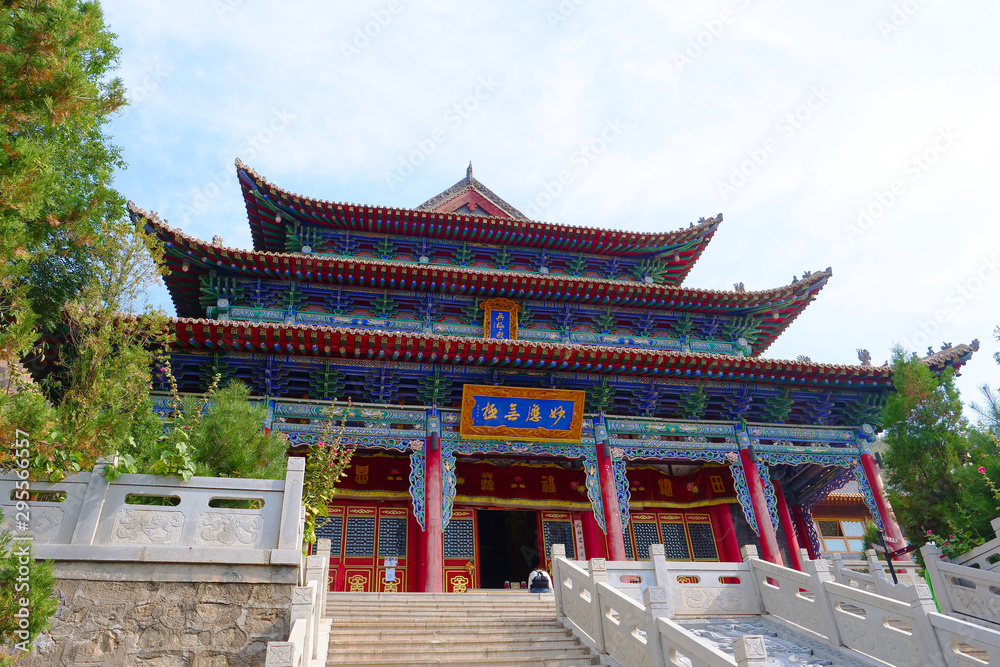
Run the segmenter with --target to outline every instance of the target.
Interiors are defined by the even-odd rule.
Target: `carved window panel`
[[[378,558],[391,557],[406,558],[407,519],[403,518],[380,517],[379,522],[378,547]]]
[[[691,560],[691,556],[684,524],[679,522],[662,522],[660,525],[665,553],[666,560]]]
[[[316,520],[315,534],[317,539],[330,539],[331,543],[331,557],[336,558],[342,554],[343,542],[343,524],[344,520],[343,516],[330,516],[326,517],[318,517]],[[314,543],[312,553],[316,553],[316,545]]]
[[[635,522],[632,526],[632,530],[634,537],[637,558],[644,560],[649,558],[649,545],[659,543],[659,536],[657,530],[657,524],[654,522]]]
[[[543,528],[545,554],[547,559],[551,558],[551,548],[553,544],[561,544],[565,545],[566,553],[566,557],[571,560],[576,558],[575,543],[572,524],[571,520],[559,521],[542,520]]]
[[[692,553],[695,560],[705,560],[718,561],[718,556],[717,549],[711,523],[689,522],[687,525],[688,532],[692,549]]]
[[[373,556],[375,541],[375,517],[349,516],[347,520],[347,532],[345,556]]]
[[[444,546],[443,554],[445,558],[459,558],[474,559],[475,552],[474,519],[458,519],[452,518],[445,530],[443,536]]]

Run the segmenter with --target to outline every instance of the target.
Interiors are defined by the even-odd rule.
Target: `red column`
[[[432,431],[428,437],[426,455],[425,528],[423,561],[424,575],[424,592],[443,592],[443,541],[442,520],[440,432]]]
[[[741,562],[741,558],[740,549],[732,519],[731,511],[728,504],[721,504],[714,507],[715,512],[716,524],[722,546],[720,553],[720,560],[731,562]]]
[[[584,544],[587,559],[596,558],[607,558],[607,542],[601,531],[592,511],[581,512]]]
[[[865,475],[873,493],[875,501],[885,529],[885,534],[890,550],[902,548],[905,543],[900,529],[895,520],[885,494],[884,485],[873,456],[865,445],[860,458]],[[893,558],[893,560],[910,560],[909,554],[902,557]]]
[[[609,560],[616,561],[626,560],[623,530],[610,452],[605,452],[609,447],[609,442],[597,442],[597,454],[599,478],[604,508],[606,533],[607,537]]]
[[[408,524],[411,535],[408,541],[410,545],[408,549],[409,560],[408,564],[409,570],[412,574],[411,581],[408,582],[407,591],[420,592],[424,590],[424,559],[426,547],[426,533],[420,526],[415,516],[411,511]]]
[[[804,543],[804,548],[806,548],[810,560],[815,560],[817,557],[811,539],[809,539],[809,534],[805,517],[801,505],[796,504],[791,507],[791,512],[794,519],[795,526]]]
[[[774,528],[771,522],[761,479],[755,462],[751,460],[748,449],[741,446],[739,451],[750,496],[752,506],[758,526],[762,559],[778,565],[784,565],[778,547]]]
[[[793,524],[782,486],[778,480],[772,479],[772,484],[776,495],[778,515],[781,527],[784,533],[790,556],[791,565],[796,570],[802,571],[802,566],[799,553],[799,544]]]

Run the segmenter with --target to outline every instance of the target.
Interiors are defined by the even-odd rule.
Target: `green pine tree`
[[[884,463],[891,472],[887,477],[887,489],[897,520],[903,531],[911,540],[922,544],[928,531],[941,535],[968,533],[989,534],[989,514],[971,526],[964,515],[962,486],[964,465],[969,448],[968,425],[962,414],[963,404],[954,382],[954,372],[949,367],[937,378],[916,355],[908,355],[898,345],[893,351],[892,361],[894,393],[888,397],[883,413],[885,452]]]

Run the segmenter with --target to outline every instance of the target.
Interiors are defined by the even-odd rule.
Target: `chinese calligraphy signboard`
[[[530,440],[540,442],[580,442],[582,428],[585,391],[464,385],[463,394],[460,434],[465,438],[484,439]]]
[[[516,340],[517,336],[519,304],[508,299],[500,298],[495,298],[482,302],[481,307],[485,310],[484,321],[484,337],[490,339],[499,339]]]

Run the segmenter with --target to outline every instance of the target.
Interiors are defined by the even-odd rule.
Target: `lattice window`
[[[348,517],[345,556],[372,556],[374,552],[375,528],[375,517]]]
[[[626,531],[624,535],[624,539],[626,552],[626,556],[627,560],[635,560],[634,552],[634,548],[632,536],[630,531]]]
[[[551,557],[551,546],[554,544],[564,544],[566,549],[566,557],[569,559],[575,559],[575,540],[571,522],[565,521],[543,521],[544,544],[546,557]]]
[[[453,518],[444,531],[443,539],[444,545],[443,550],[445,558],[462,558],[473,559],[475,555],[474,532],[473,519],[457,519]]]
[[[649,545],[658,543],[659,539],[656,523],[647,522],[641,523],[634,523],[632,528],[635,540],[637,559],[649,559]]]
[[[822,552],[827,553],[849,553],[853,552],[860,553],[863,548],[864,526],[862,521],[854,520],[825,519],[816,521],[822,541]]]
[[[379,558],[392,557],[406,557],[406,544],[407,522],[406,518],[388,518],[382,517],[379,522],[378,553]]]
[[[660,524],[660,529],[662,534],[665,551],[665,557],[669,560],[690,560],[691,558],[685,528],[683,523],[667,523],[665,522]]]
[[[687,526],[694,558],[696,560],[718,560],[718,554],[711,524],[705,523],[689,523]]]
[[[334,517],[317,517],[315,531],[317,540],[322,538],[331,539],[331,557],[340,557],[342,549],[343,517],[338,516]],[[314,542],[311,553],[316,554],[316,544]]]

